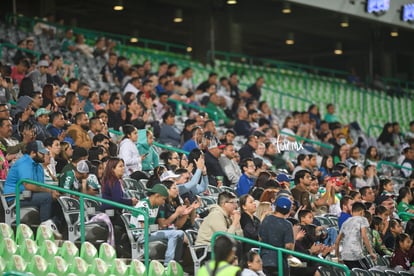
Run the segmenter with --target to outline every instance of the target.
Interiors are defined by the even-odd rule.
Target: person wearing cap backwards
[[[289,250],[294,250],[294,236],[292,224],[286,220],[290,212],[292,204],[291,200],[284,196],[280,196],[274,203],[275,210],[273,214],[266,216],[259,228],[259,236],[262,242],[263,242],[276,247],[285,248]],[[263,248],[261,250],[261,256],[263,263],[263,271],[267,276],[272,275],[278,275],[278,258],[277,256],[278,252]],[[283,275],[289,275],[289,269],[286,256],[283,257]]]
[[[90,170],[86,160],[81,160],[75,165],[77,166],[73,169],[65,171],[59,178],[59,186],[69,190],[73,190],[87,194],[94,195],[97,193],[86,185],[85,179],[87,178]]]
[[[155,241],[160,240],[167,241],[167,247],[164,261],[164,265],[167,266],[170,261],[173,260],[179,261],[181,259],[183,246],[184,232],[181,230],[167,229],[169,230],[159,230],[151,233],[149,237],[149,241]],[[166,186],[162,184],[156,184],[148,193],[148,197],[139,201],[135,207],[142,209],[148,213],[149,217],[149,225],[153,225],[156,224],[159,213],[159,206],[163,205],[169,196],[169,192]],[[135,227],[148,227],[148,225],[144,225],[144,217],[141,215],[133,214],[129,223]]]
[[[10,169],[4,185],[4,194],[11,194],[16,192],[16,186],[18,182],[23,179],[29,179],[37,182],[44,183],[44,172],[41,163],[44,163],[44,155],[48,152],[41,141],[34,141],[27,144],[25,154],[19,159],[15,163]],[[22,199],[20,203],[22,207],[27,206],[34,206],[40,209],[39,211],[41,223],[50,227],[57,238],[61,238],[62,236],[59,232],[55,224],[52,220],[53,200],[59,197],[59,193],[55,191],[32,184],[23,182],[23,185],[20,186],[20,191],[32,191],[31,197]],[[7,199],[11,202],[14,198]]]
[[[47,130],[46,127],[49,123],[49,117],[50,111],[44,108],[39,108],[36,112],[34,117],[36,121],[35,123],[36,135],[36,139],[39,140],[43,141],[47,138],[52,136],[51,135]]]

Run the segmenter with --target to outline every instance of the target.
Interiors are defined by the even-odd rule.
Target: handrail
[[[177,106],[176,111],[177,109],[177,115],[180,115],[181,113],[181,106],[182,106],[194,109],[208,113],[216,123],[217,125],[219,121],[218,117],[217,112],[208,108],[206,108],[183,102],[175,99],[169,98],[168,101],[176,104]]]
[[[303,137],[296,135],[284,132],[284,131],[279,132],[282,134],[296,138],[298,140],[302,140],[306,142],[314,144],[328,149],[333,149],[334,147],[333,145],[327,144],[317,141]]]
[[[414,213],[404,212],[398,212],[398,217],[404,216],[405,215],[411,218],[414,218]]]
[[[83,218],[85,214],[84,205],[84,199],[90,199],[116,207],[116,208],[125,209],[129,211],[134,214],[138,213],[144,217],[144,225],[148,226],[149,218],[148,213],[142,210],[116,202],[101,198],[82,193],[75,191],[68,190],[60,187],[46,184],[38,182],[28,179],[22,179],[17,182],[15,191],[16,195],[20,194],[20,187],[23,183],[27,183],[57,191],[63,193],[68,194],[79,197],[80,203],[80,222],[81,242],[84,243],[85,241],[85,222]],[[144,253],[145,265],[148,269],[149,265],[149,228],[145,226],[144,231]],[[15,196],[16,220],[16,228],[20,223],[20,196]]]
[[[36,56],[37,58],[37,60],[39,60],[41,53],[36,51],[34,51],[27,49],[18,47],[18,46],[11,43],[1,43],[0,46],[0,58],[2,55],[2,48],[5,47],[9,48],[18,49],[24,52],[30,53]]]
[[[162,144],[158,142],[154,141],[153,144],[153,145],[161,148],[166,149],[170,151],[181,153],[188,155],[189,153],[190,152],[177,148],[167,145]]]
[[[240,236],[221,231],[213,233],[211,240],[211,248],[213,249],[217,236],[223,235],[225,236],[229,236],[237,240],[263,248],[269,249],[275,251],[277,251],[278,255],[278,275],[283,276],[282,253],[293,255],[298,257],[307,259],[327,265],[336,267],[344,271],[346,276],[351,276],[349,268],[345,265],[329,261],[312,256],[303,253],[290,250],[273,246],[266,243],[261,242],[253,240]],[[214,259],[214,250],[211,250],[211,259]]]
[[[414,168],[411,168],[407,167],[391,162],[383,160],[382,160],[377,163],[377,170],[379,170],[380,169],[382,165],[386,165],[391,166],[395,168],[401,169],[414,170]]]
[[[154,141],[153,144],[155,146],[172,151],[185,154],[188,155],[189,153],[189,152],[178,148],[167,145],[162,144],[158,142]],[[123,133],[122,132],[111,129],[109,129],[109,133],[110,132],[117,135],[123,135]]]
[[[313,66],[302,64],[291,62],[261,58],[247,55],[244,54],[232,53],[221,51],[214,51],[214,55],[216,56],[220,55],[224,57],[227,62],[231,61],[231,58],[236,58],[240,60],[245,59],[250,65],[257,64],[275,65],[277,69],[278,68],[291,68],[303,70],[304,69],[308,70],[325,72],[330,74],[333,76],[337,75],[348,76],[349,72],[332,69],[320,67]],[[207,51],[207,58],[210,59],[211,55],[211,51]]]

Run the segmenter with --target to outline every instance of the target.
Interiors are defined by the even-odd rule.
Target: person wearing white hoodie
[[[132,125],[127,124],[123,126],[124,136],[120,144],[119,153],[118,157],[124,160],[125,166],[125,170],[124,177],[130,176],[133,172],[142,170],[142,160],[137,147],[138,134],[138,130]]]

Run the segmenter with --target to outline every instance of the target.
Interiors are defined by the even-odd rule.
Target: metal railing
[[[165,149],[171,151],[181,153],[188,155],[189,153],[189,152],[175,147],[159,143],[159,142],[154,141],[153,144],[154,146]],[[109,132],[119,136],[123,135],[123,133],[122,132],[111,129],[109,129]]]
[[[101,31],[97,31],[84,28],[77,27],[73,27],[45,21],[41,18],[33,18],[24,16],[22,15],[10,14],[6,16],[6,21],[9,23],[16,22],[21,28],[25,25],[28,30],[32,31],[35,24],[39,22],[55,27],[61,30],[72,29],[75,34],[83,34],[87,40],[95,41],[98,37],[104,37],[112,39],[120,42],[123,44],[128,44],[133,36],[111,33]],[[136,46],[142,46],[145,48],[158,48],[162,50],[167,52],[174,51],[181,54],[187,54],[187,46],[178,44],[154,40],[142,38],[139,38],[138,43],[133,44]]]
[[[154,141],[153,144],[153,145],[158,147],[161,148],[171,151],[181,153],[188,155],[190,153],[187,151],[185,151],[181,149],[177,148],[167,145],[162,144]]]
[[[191,104],[187,103],[174,99],[169,98],[168,101],[173,103],[176,104],[176,111],[177,115],[181,115],[183,106],[189,108],[204,112],[206,112],[216,123],[217,125],[219,122],[219,120],[217,112],[208,108],[206,108]]]
[[[296,138],[297,141],[304,141],[308,143],[314,144],[319,146],[322,147],[329,149],[333,149],[334,147],[333,145],[327,144],[317,141],[303,137],[296,135],[295,135],[281,131],[280,133],[284,135],[290,136]]]
[[[22,179],[17,182],[16,187],[15,207],[16,209],[16,228],[20,223],[20,197],[18,196],[20,193],[20,187],[23,183],[27,183],[57,191],[61,193],[69,194],[73,196],[79,197],[80,205],[80,224],[81,242],[84,243],[85,241],[85,222],[83,218],[85,217],[85,210],[84,199],[89,199],[93,200],[113,206],[117,208],[123,209],[127,210],[133,214],[141,214],[144,218],[144,225],[148,226],[149,218],[148,213],[142,210],[116,202],[82,193],[75,191],[68,190],[57,186],[49,185],[28,179]],[[147,270],[149,266],[149,228],[145,226],[144,231],[144,259]]]
[[[411,168],[400,165],[396,163],[395,163],[388,161],[382,160],[377,163],[377,170],[381,169],[381,166],[384,165],[393,167],[399,169],[414,170],[414,168]]]
[[[24,48],[20,48],[16,45],[9,43],[1,43],[0,46],[0,57],[2,57],[2,48],[4,47],[14,49],[18,49],[24,52],[26,52],[32,54],[36,56],[37,60],[39,60],[41,53],[36,51],[29,50]]]
[[[350,276],[351,274],[349,268],[345,265],[338,263],[332,262],[312,256],[302,253],[290,250],[283,248],[276,247],[268,244],[232,234],[225,232],[220,231],[214,233],[211,239],[211,248],[214,248],[215,241],[217,237],[223,235],[232,237],[236,240],[257,246],[260,248],[265,248],[271,250],[276,251],[278,255],[278,275],[283,276],[283,253],[295,256],[306,259],[326,265],[335,267],[340,269],[344,271],[346,276]],[[214,260],[214,250],[212,250],[211,255],[211,259]]]

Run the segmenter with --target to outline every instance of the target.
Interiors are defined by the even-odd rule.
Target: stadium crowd
[[[261,99],[261,89],[266,79],[260,77],[245,90],[239,86],[237,72],[225,77],[212,72],[202,83],[194,83],[192,77],[195,69],[188,67],[179,72],[177,64],[161,62],[155,66],[148,59],[142,64],[130,64],[128,58],[115,54],[113,42],[100,38],[94,47],[86,45],[81,34],[75,36],[69,28],[62,41],[61,52],[78,52],[90,59],[106,59],[106,64],[101,69],[102,81],[110,84],[116,91],[96,90],[88,84],[88,79],[75,79],[75,65],[65,63],[62,56],[43,53],[38,61],[33,54],[19,50],[12,59],[15,65],[2,64],[0,74],[0,177],[4,183],[4,193],[14,193],[17,182],[23,178],[51,184],[148,210],[152,232],[149,239],[167,241],[164,263],[174,260],[181,261],[188,241],[182,231],[196,227],[196,218],[202,218],[195,244],[210,246],[212,235],[219,230],[318,257],[342,262],[350,268],[368,268],[367,255],[374,259],[391,254],[391,268],[410,271],[414,259],[412,243],[414,232],[413,176],[414,160],[414,121],[404,135],[397,122],[385,124],[376,145],[367,147],[351,137],[350,132],[355,125],[339,121],[334,104],[328,104],[323,118],[316,103],[306,110],[292,112],[284,118],[278,118],[266,102]],[[277,252],[263,249],[258,253],[250,244],[238,243],[227,237],[220,237],[216,242],[214,259],[199,271],[199,275],[278,275]],[[31,197],[21,201],[22,206],[38,206],[42,223],[51,227],[57,237],[61,238],[65,223],[56,201],[60,193],[25,182],[21,189],[31,191]],[[282,264],[285,275],[319,275],[319,264],[285,255]],[[377,147],[391,146],[398,154],[386,158],[403,166],[398,176],[404,179],[403,185],[394,182],[393,176],[376,171],[382,158]],[[129,194],[124,184],[124,178],[147,179],[148,192],[142,199]],[[122,210],[116,209],[110,221],[118,229],[115,233],[116,247],[120,252],[125,245],[124,224],[120,217]],[[202,197],[211,194],[211,185],[220,189],[215,203],[201,213]],[[327,226],[317,219],[327,214],[338,221],[338,229]],[[19,47],[34,50],[36,46],[33,37],[19,42]],[[142,216],[132,216],[130,223],[137,227],[145,227]],[[153,142],[171,146],[171,150],[161,150]],[[180,107],[176,102],[189,103],[193,107]],[[100,211],[114,208],[104,204]],[[217,120],[208,115],[216,112]],[[15,99],[15,105],[8,104]]]

